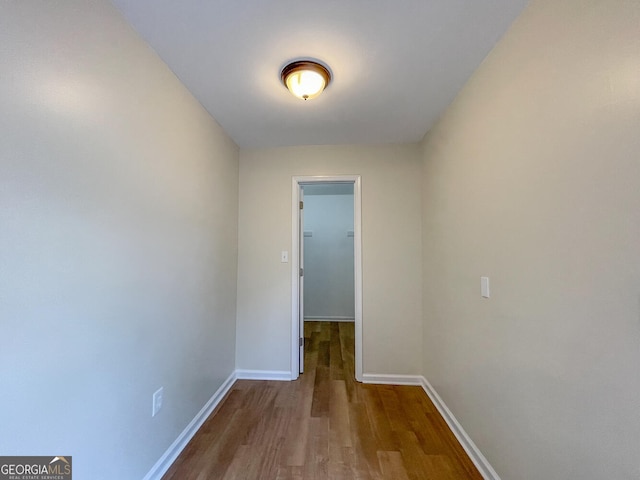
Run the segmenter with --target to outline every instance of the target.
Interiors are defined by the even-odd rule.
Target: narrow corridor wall
[[[0,326],[4,340],[0,352],[0,454],[5,455],[72,455],[74,479],[142,479],[235,368],[238,148],[108,1],[80,0],[2,2],[0,17]],[[156,417],[151,417],[152,393],[164,386],[164,404]]]
[[[503,479],[588,480],[637,480],[640,476],[640,374],[640,109],[640,1],[534,0],[495,48],[423,142],[424,373]],[[489,276],[491,297],[487,300],[480,295],[480,276]]]

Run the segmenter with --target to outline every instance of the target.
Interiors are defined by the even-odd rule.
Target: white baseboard
[[[380,374],[374,374],[364,373],[362,378],[363,383],[372,384],[406,385],[422,385],[422,381],[423,377],[418,375],[402,375]]]
[[[421,385],[437,409],[448,425],[450,429],[457,439],[485,480],[500,480],[499,476],[463,428],[438,394],[425,377],[421,377]]]
[[[178,437],[160,458],[147,474],[143,480],[160,480],[201,426],[232,387],[236,379],[236,374],[234,371],[218,389],[197,414]]]
[[[305,316],[304,319],[306,321],[321,321],[342,322],[355,322],[355,317],[337,316]]]
[[[237,379],[254,380],[265,380],[288,381],[292,381],[292,375],[290,371],[280,371],[258,370],[236,370],[235,374]]]

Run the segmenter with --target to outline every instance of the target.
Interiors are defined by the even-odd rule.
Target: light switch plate
[[[481,277],[481,296],[485,298],[489,298],[490,296],[489,277]]]
[[[281,254],[281,263],[288,263],[288,251],[282,251]]]
[[[154,392],[152,400],[152,417],[156,416],[157,412],[158,413],[162,406],[163,400],[163,387],[161,387],[155,392]]]

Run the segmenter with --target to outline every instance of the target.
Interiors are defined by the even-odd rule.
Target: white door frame
[[[335,183],[354,183],[354,257],[355,323],[355,376],[357,381],[361,382],[363,369],[362,362],[362,272],[361,209],[361,175],[338,175],[334,176],[292,176],[292,251],[291,260],[292,266],[292,311],[291,360],[291,377],[293,381],[299,377],[299,339],[304,337],[304,332],[300,332],[299,309],[299,241],[301,234],[299,220],[299,198],[300,186],[305,184],[334,182]]]

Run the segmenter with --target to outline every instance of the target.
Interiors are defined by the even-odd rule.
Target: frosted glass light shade
[[[294,96],[304,100],[315,98],[322,93],[331,80],[331,75],[327,68],[315,62],[307,61],[298,61],[288,65],[282,70],[281,77],[284,84]]]

